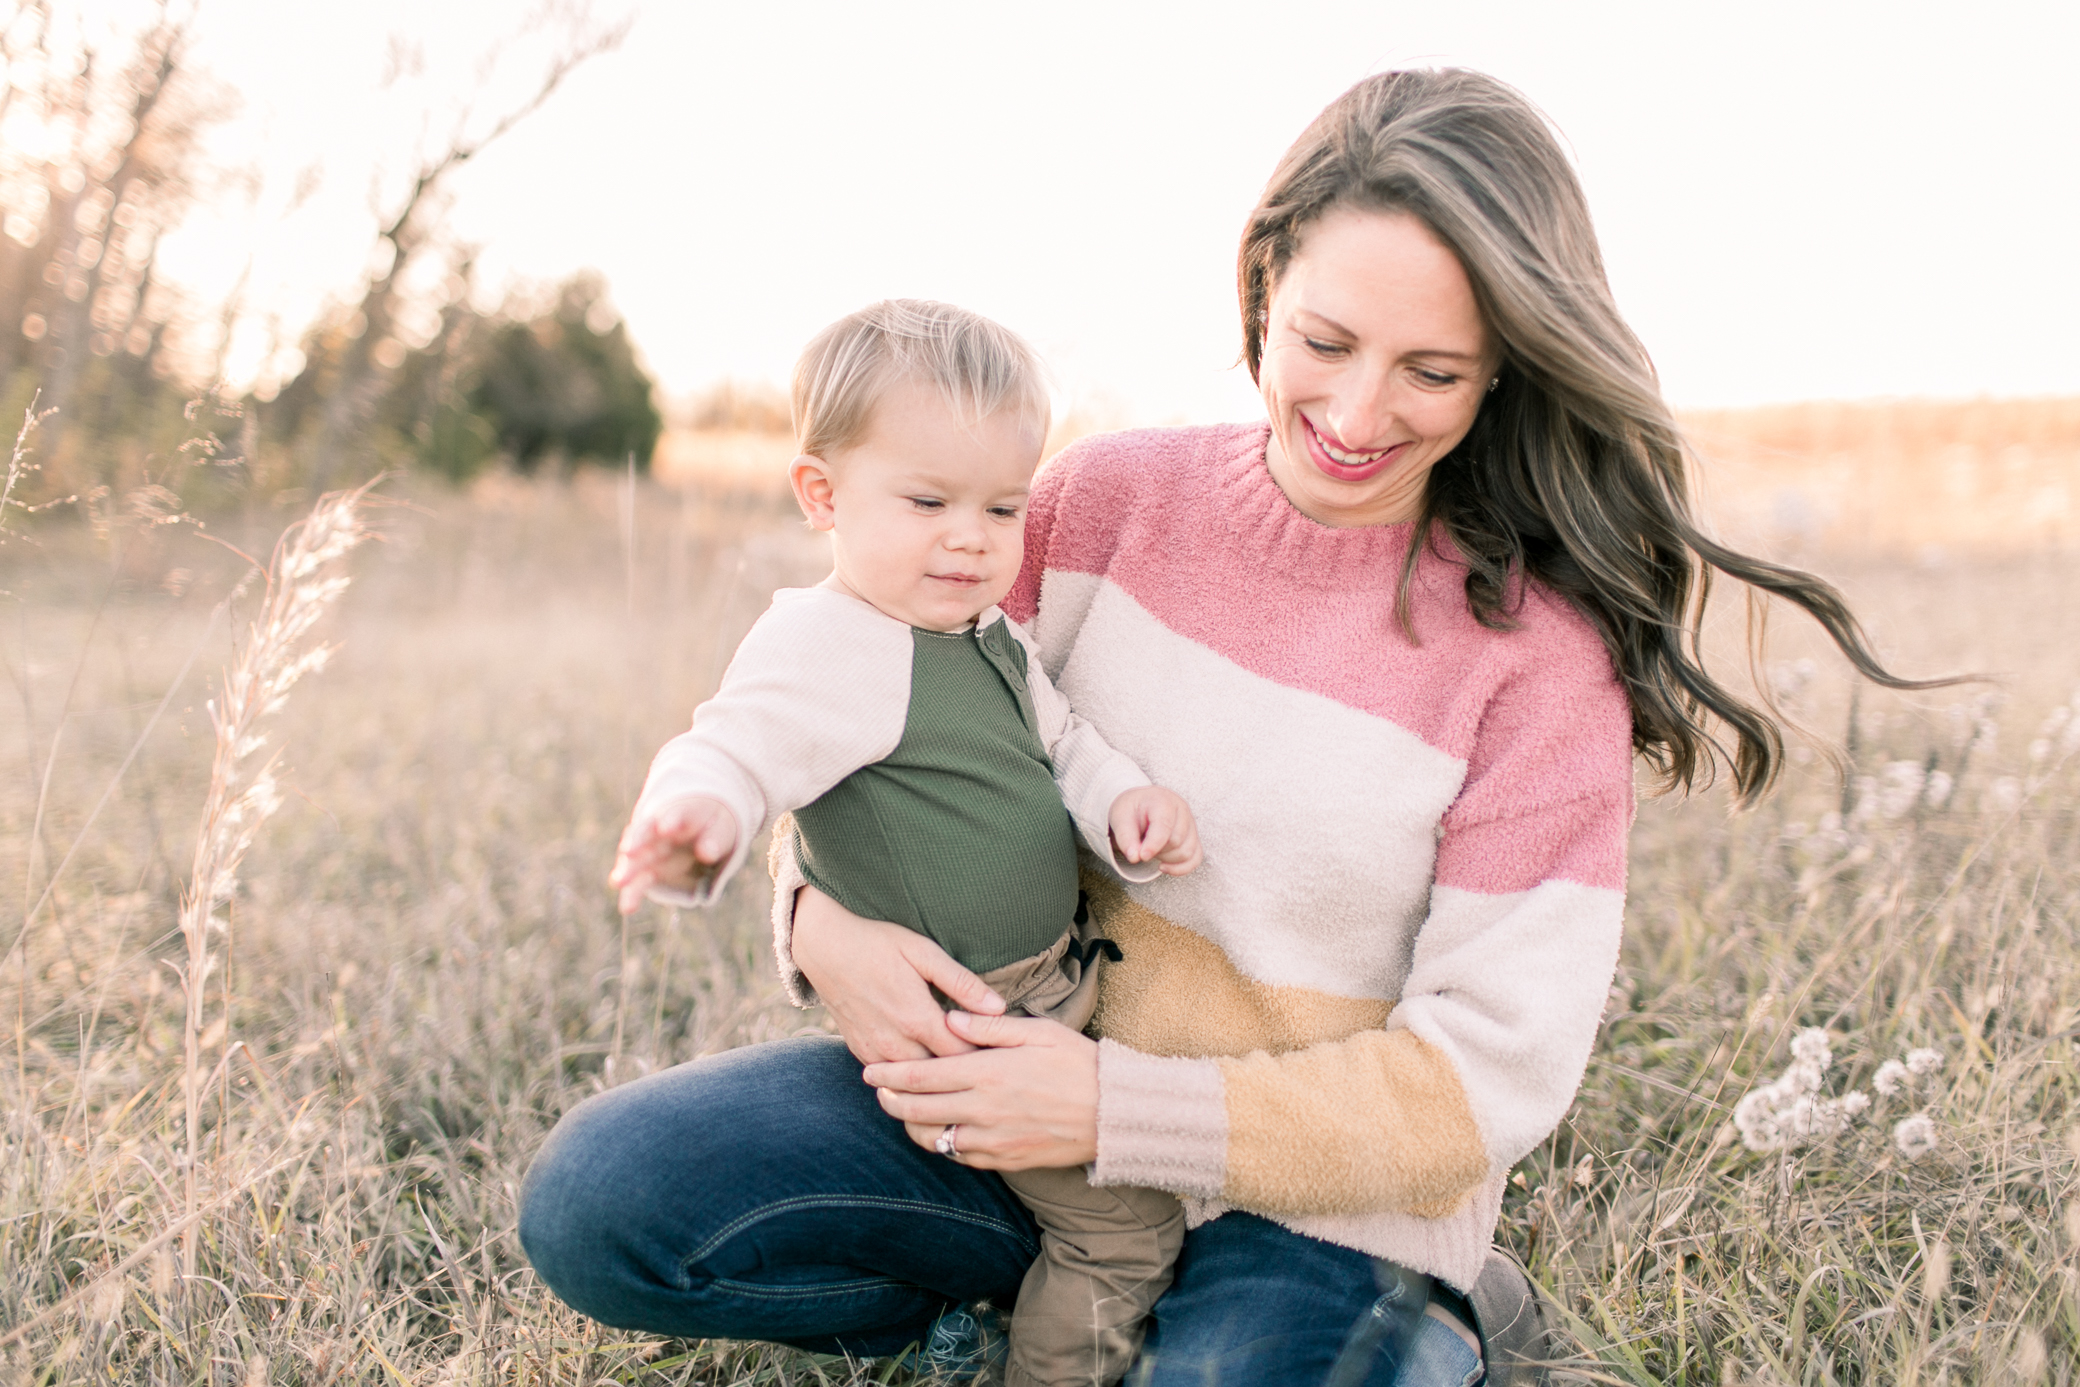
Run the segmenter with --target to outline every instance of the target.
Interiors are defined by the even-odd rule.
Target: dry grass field
[[[335,561],[354,578],[307,638],[339,649],[288,692],[238,776],[279,752],[274,808],[200,946],[179,930],[213,772],[212,714],[260,604],[241,561],[182,526],[73,528],[50,522],[0,548],[0,645],[10,711],[0,722],[0,892],[1,996],[11,1036],[0,1048],[0,1384],[838,1383],[894,1380],[887,1370],[748,1345],[660,1343],[604,1330],[565,1310],[532,1279],[513,1236],[515,1187],[543,1133],[582,1096],[657,1067],[822,1024],[781,1000],[766,947],[757,873],[713,913],[615,916],[601,879],[650,750],[683,723],[774,586],[814,578],[822,556],[772,489],[691,481],[676,491],[588,475],[569,483],[489,481],[466,494],[392,484],[375,541]],[[2014,533],[1973,509],[2080,483],[2080,407],[2065,402],[1955,419],[1923,406],[1694,419],[1725,522],[1841,581],[1893,660],[1908,671],[1993,670],[2000,686],[1852,698],[1843,669],[1792,619],[1779,620],[1767,676],[1816,738],[1776,798],[1735,817],[1716,794],[1641,805],[1622,970],[1580,1100],[1566,1124],[1519,1169],[1502,1228],[1565,1312],[1576,1381],[1690,1384],[2074,1383],[2080,1340],[2080,841],[2080,610],[2067,529]],[[304,502],[212,522],[209,534],[261,553]],[[1979,479],[1960,490],[1891,487],[1887,447],[1919,470]],[[1740,612],[1715,613],[1713,640],[1737,660]],[[1833,500],[1807,513],[1773,499],[1787,485]],[[1899,1078],[1886,1064],[1922,1049],[1941,1065]],[[203,980],[191,1026],[180,970]],[[1847,745],[1846,784],[1823,751]]]

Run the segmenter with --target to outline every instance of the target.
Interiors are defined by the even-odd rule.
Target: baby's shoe
[[[980,1302],[947,1310],[934,1321],[921,1345],[903,1354],[896,1362],[899,1368],[937,1382],[971,1384],[975,1387],[996,1387],[1003,1382],[1004,1364],[1008,1356],[1008,1338],[999,1326],[997,1312],[986,1304]]]

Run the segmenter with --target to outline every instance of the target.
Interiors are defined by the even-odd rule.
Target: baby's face
[[[1007,593],[1022,566],[1025,507],[1042,440],[1034,425],[1008,410],[967,425],[959,420],[935,387],[904,382],[875,406],[865,438],[827,458],[836,578],[885,614],[917,627],[940,631],[962,630]]]

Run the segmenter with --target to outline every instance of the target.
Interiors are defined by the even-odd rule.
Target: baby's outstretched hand
[[[627,915],[637,909],[654,885],[687,892],[729,858],[736,845],[738,830],[734,815],[723,803],[710,797],[696,796],[669,801],[653,810],[639,808],[621,838],[609,885],[617,891],[620,912]]]
[[[1114,800],[1109,813],[1110,835],[1116,852],[1127,862],[1137,863],[1154,859],[1162,873],[1178,877],[1195,869],[1203,859],[1195,819],[1187,803],[1175,792],[1156,786],[1145,786],[1124,792]]]

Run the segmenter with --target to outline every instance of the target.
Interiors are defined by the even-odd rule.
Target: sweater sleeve
[[[1441,823],[1433,891],[1401,993],[1385,1022],[1335,1039],[1238,1056],[1157,1057],[1108,1041],[1101,1046],[1098,1183],[1148,1184],[1272,1215],[1449,1214],[1535,1147],[1567,1111],[1585,1068],[1616,961],[1622,915],[1625,837],[1631,820],[1630,719],[1625,699],[1599,649],[1568,666],[1530,662],[1488,702],[1463,786]]]
[[[700,795],[722,801],[737,822],[737,842],[729,859],[691,893],[658,888],[650,896],[670,904],[704,905],[714,899],[744,860],[756,835],[780,814],[810,803],[851,772],[886,757],[901,740],[909,697],[911,639],[907,628],[850,597],[817,589],[783,590],[742,641],[714,696],[695,710],[692,728],[667,742],[655,758],[636,806],[637,815],[655,813],[674,801]]]

